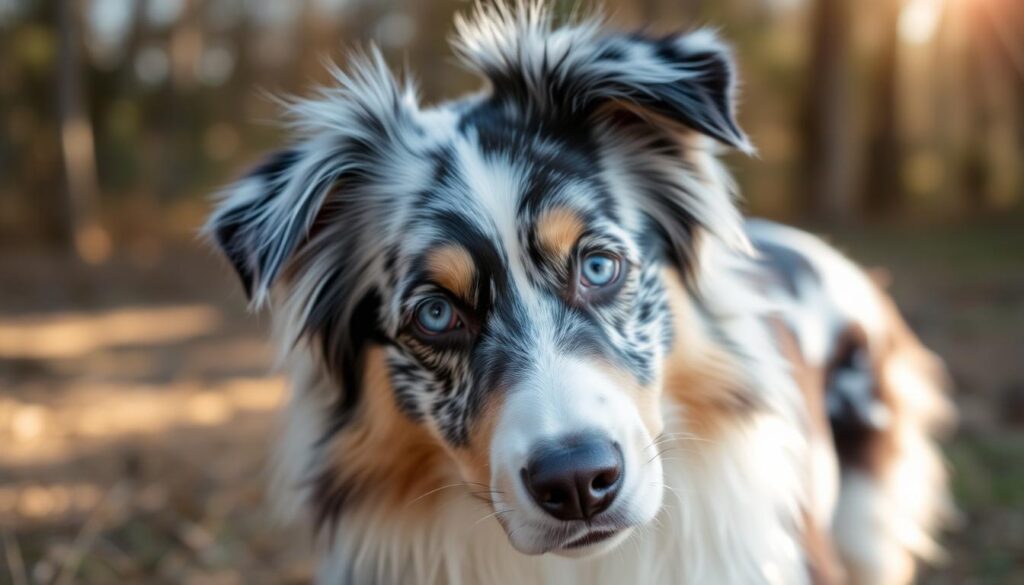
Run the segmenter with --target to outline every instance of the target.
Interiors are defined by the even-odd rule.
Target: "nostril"
[[[603,491],[615,484],[618,479],[619,475],[618,469],[609,469],[601,472],[593,478],[590,488],[599,491]]]
[[[556,504],[566,500],[565,493],[558,490],[550,490],[540,494],[540,500],[546,504]]]

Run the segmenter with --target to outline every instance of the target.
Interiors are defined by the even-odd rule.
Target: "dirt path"
[[[221,265],[204,251],[187,247],[167,250],[145,261],[120,257],[101,269],[85,270],[42,254],[3,258],[3,316],[0,323],[0,499],[6,563],[18,573],[21,564],[29,583],[72,582],[239,583],[305,581],[309,574],[297,547],[274,530],[263,503],[264,454],[283,389],[281,378],[269,374],[272,355],[263,340],[262,319],[245,313],[239,290]],[[5,566],[0,583],[9,577]]]

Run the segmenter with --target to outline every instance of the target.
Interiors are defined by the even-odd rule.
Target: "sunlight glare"
[[[922,45],[928,43],[934,36],[938,28],[944,8],[944,0],[909,0],[900,13],[899,24],[899,33],[902,40],[907,44]]]
[[[72,312],[46,315],[29,315],[0,319],[0,357],[8,359],[56,359],[82,357],[102,349],[120,346],[141,346],[175,342],[208,334],[220,327],[223,318],[218,310],[208,305],[174,305],[153,307],[128,307],[97,313]]]

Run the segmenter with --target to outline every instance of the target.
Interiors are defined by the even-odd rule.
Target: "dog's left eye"
[[[580,263],[580,280],[586,287],[599,288],[608,286],[616,282],[620,273],[621,263],[618,257],[604,252],[595,252],[584,257]]]

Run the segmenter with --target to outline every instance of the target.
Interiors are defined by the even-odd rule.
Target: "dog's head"
[[[459,23],[456,47],[465,63],[489,82],[485,92],[431,109],[418,107],[412,91],[393,79],[376,53],[355,61],[350,74],[337,73],[339,86],[291,107],[299,140],[231,188],[209,226],[257,305],[279,288],[291,324],[317,351],[338,392],[328,431],[344,435],[346,426],[389,409],[435,444],[466,482],[485,494],[514,547],[526,553],[604,549],[656,515],[664,490],[656,440],[664,429],[660,401],[666,355],[679,344],[669,300],[698,270],[698,244],[706,238],[743,246],[741,223],[727,181],[710,154],[712,142],[750,149],[732,114],[733,74],[729,52],[707,30],[661,37],[607,33],[594,21],[553,29],[548,13],[535,7],[512,11],[498,6]],[[363,434],[386,433],[384,421],[362,421]]]

